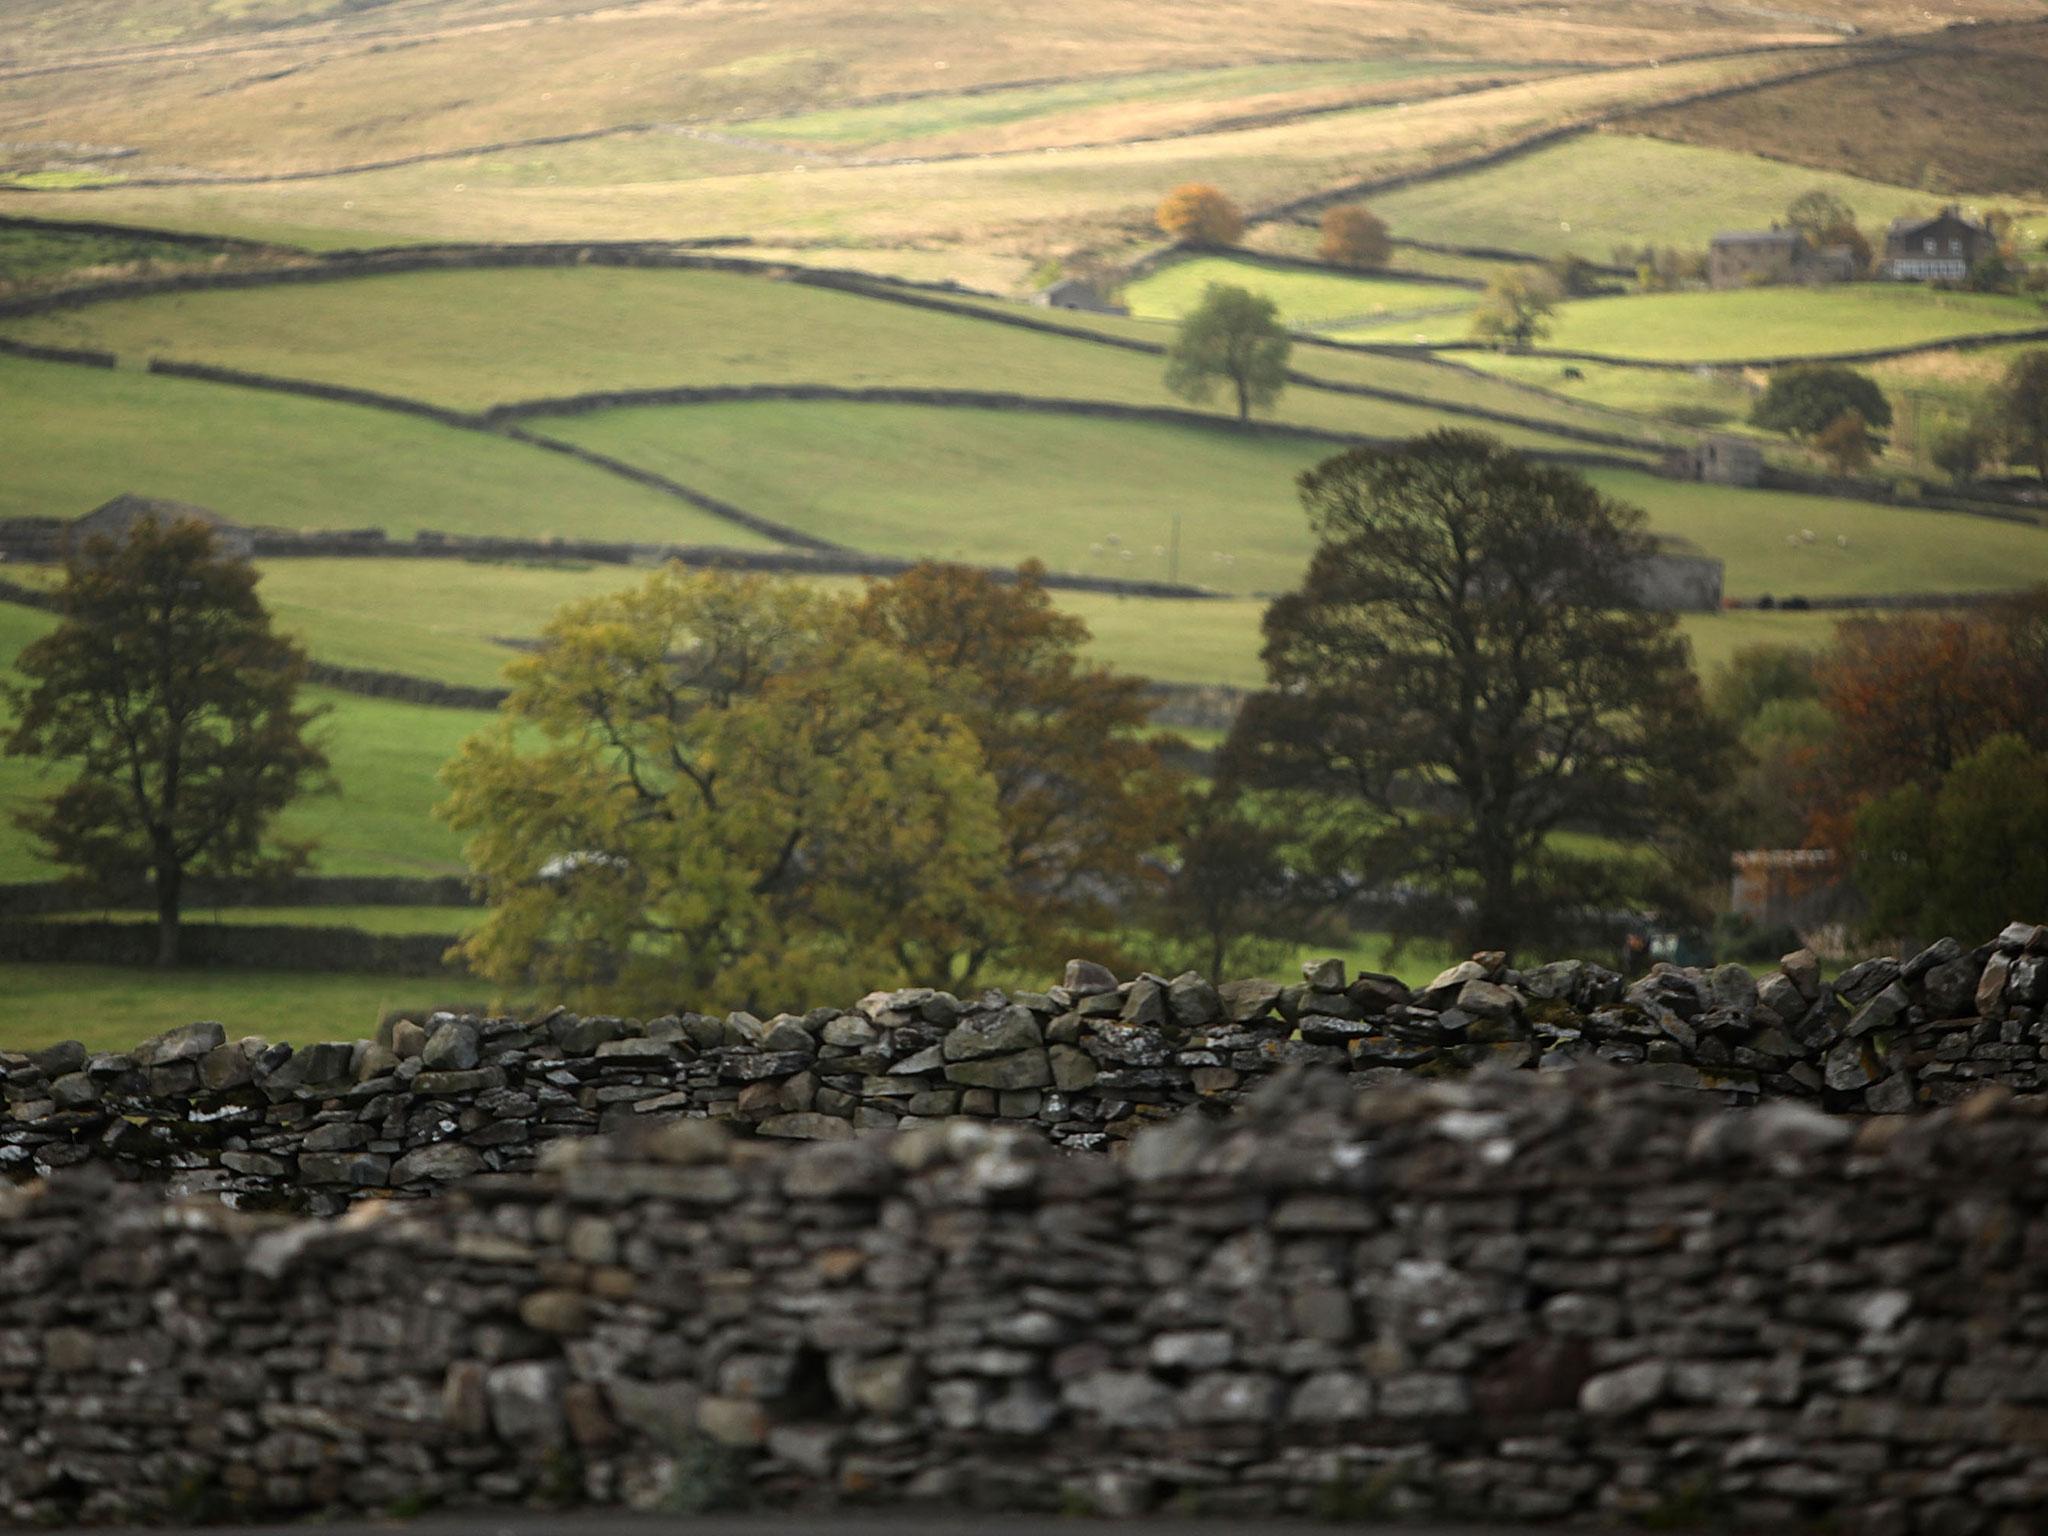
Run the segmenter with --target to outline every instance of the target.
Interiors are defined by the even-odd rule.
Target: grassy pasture
[[[2030,296],[1943,292],[1915,284],[1876,282],[1817,287],[1784,287],[1624,295],[1570,301],[1559,306],[1542,348],[1596,352],[1655,361],[1729,361],[1762,357],[1811,356],[1942,342],[1963,336],[2048,329],[2048,307]],[[1332,333],[1340,339],[1444,342],[1470,339],[1470,312],[1344,328]]]
[[[76,1038],[95,1051],[121,1051],[158,1032],[206,1018],[224,1023],[230,1038],[253,1034],[298,1045],[325,1040],[372,1037],[386,1011],[479,1006],[489,1001],[490,987],[470,980],[229,969],[209,971],[72,965],[0,964],[0,983],[19,1004],[0,1031],[0,1049],[30,1050]]]
[[[0,415],[0,516],[74,517],[127,490],[203,504],[240,523],[306,528],[381,526],[401,537],[421,528],[477,534],[550,535],[763,546],[767,541],[671,498],[554,453],[393,413],[187,380],[0,358],[0,396],[15,404]]]
[[[1652,531],[1685,540],[1725,562],[1725,588],[1730,597],[1843,596],[1883,593],[2003,590],[2048,579],[2048,529],[1954,514],[1787,493],[1664,480],[1635,472],[1595,470],[1588,477],[1609,494],[1646,508]],[[1800,536],[1809,529],[1816,535],[1810,544]]]
[[[1244,288],[1276,302],[1282,323],[1293,329],[1315,329],[1387,314],[1450,308],[1466,311],[1477,296],[1463,287],[1295,268],[1224,256],[1200,256],[1177,262],[1125,286],[1122,296],[1134,315],[1144,318],[1178,320],[1199,304],[1209,284]]]
[[[215,907],[189,904],[183,914],[186,921],[233,926],[347,927],[378,935],[464,935],[482,924],[487,914],[484,908],[464,906],[345,906]],[[154,909],[92,909],[52,915],[49,921],[156,921]]]
[[[1183,516],[1181,576],[1240,594],[1292,586],[1309,551],[1308,533],[1287,481],[1323,454],[1318,445],[1244,439],[1167,426],[886,406],[751,403],[682,409],[640,408],[565,419],[543,427],[577,442],[686,480],[793,524],[877,551],[1008,564],[1033,555],[1059,569],[1162,577],[1173,512]],[[1591,477],[1611,493],[1647,508],[1655,532],[1686,540],[1727,561],[1727,591],[1738,596],[2003,588],[2048,575],[2048,532],[2012,524],[1832,499],[1668,481],[1639,472],[1599,469]],[[1818,542],[1794,550],[1785,541],[1811,528]]]
[[[1291,585],[1306,551],[1306,531],[1290,487],[1292,477],[1333,450],[1316,442],[1254,438],[1161,424],[900,406],[776,402],[676,408],[636,408],[535,423],[536,428],[663,473],[694,476],[704,489],[806,530],[878,553],[1008,564],[1036,556],[1056,570],[1164,579],[1173,517],[1181,516],[1181,578],[1241,593]]]
[[[1744,374],[1728,369],[1667,370],[1561,360],[1539,356],[1489,352],[1459,353],[1459,360],[1504,378],[1536,387],[1577,402],[1646,415],[1669,423],[1741,430],[1759,391]],[[1577,378],[1565,378],[1566,369],[1576,370]]]
[[[1894,217],[1930,213],[1942,200],[1938,194],[1780,162],[1736,151],[1685,145],[1624,133],[1594,133],[1562,142],[1503,164],[1380,194],[1372,203],[1396,236],[1529,251],[1550,258],[1575,252],[1604,261],[1615,246],[1652,244],[1702,252],[1716,231],[1767,227],[1797,195],[1818,187],[1832,192],[1852,206],[1865,230],[1876,233]]]
[[[126,358],[161,355],[381,390],[458,408],[600,390],[692,385],[819,382],[842,386],[969,388],[1185,408],[1163,385],[1161,359],[1064,337],[749,275],[575,268],[422,273],[275,288],[216,291],[118,301],[6,323],[4,332],[37,341],[102,347]],[[1289,390],[1274,412],[1278,419],[1337,432],[1395,436],[1428,431],[1443,420],[1431,410],[1297,387]],[[1353,359],[1333,350],[1312,357],[1314,371],[1345,382],[1377,382],[1450,400],[1484,402],[1485,385],[1453,370],[1373,358]],[[1596,421],[1565,403],[1546,411],[1521,402],[1523,415]],[[1565,446],[1538,433],[1507,427],[1502,435],[1531,446]],[[1118,333],[1163,339],[1163,327],[1122,320]],[[676,533],[676,541],[735,542],[715,533]]]

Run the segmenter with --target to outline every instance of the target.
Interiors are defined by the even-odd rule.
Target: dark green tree
[[[2013,462],[2031,462],[2044,480],[2048,480],[2048,349],[2036,349],[2021,354],[2011,362],[1994,399]]]
[[[1634,579],[1651,546],[1641,511],[1609,500],[1573,471],[1533,463],[1485,435],[1444,430],[1393,449],[1356,448],[1307,472],[1299,484],[1319,544],[1302,587],[1273,603],[1265,618],[1267,689],[1247,702],[1221,759],[1227,782],[1319,794],[1349,817],[1348,867],[1368,886],[1409,895],[1416,923],[1438,922],[1448,905],[1473,943],[1507,949],[1571,927],[1596,908],[1686,905],[1723,851],[1713,802],[1730,776],[1735,751],[1729,727],[1705,707],[1675,618],[1637,606]]]
[[[1775,370],[1764,393],[1752,408],[1751,422],[1766,429],[1805,439],[1816,439],[1847,414],[1856,413],[1874,434],[1890,427],[1894,416],[1889,403],[1874,379],[1839,365],[1798,365]]]
[[[2048,754],[2014,734],[1993,737],[1949,771],[1936,788],[1906,784],[1864,807],[1856,816],[1853,861],[1856,883],[1869,902],[1871,925],[1882,932],[1920,936],[1978,936],[1997,931],[2015,915],[2048,910]]]
[[[61,624],[23,650],[16,664],[28,683],[3,685],[16,719],[5,752],[77,764],[76,778],[15,821],[36,837],[50,859],[109,895],[123,895],[147,878],[159,912],[158,964],[176,964],[184,883],[189,874],[270,877],[302,868],[310,849],[269,836],[276,814],[304,792],[328,786],[326,758],[306,733],[318,713],[298,707],[307,662],[299,647],[273,631],[248,562],[221,553],[210,529],[194,520],[165,524],[148,516],[121,539],[91,538],[69,558],[58,597]]]
[[[1200,304],[1184,318],[1168,357],[1165,381],[1170,390],[1195,403],[1207,402],[1219,384],[1227,384],[1235,395],[1239,420],[1249,420],[1252,410],[1272,405],[1284,388],[1292,342],[1279,322],[1276,303],[1242,288],[1210,283]]]

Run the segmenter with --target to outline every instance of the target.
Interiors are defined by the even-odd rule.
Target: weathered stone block
[[[999,1090],[1050,1087],[1054,1081],[1047,1053],[1044,1049],[1034,1048],[1002,1056],[950,1063],[945,1068],[946,1079],[964,1086]]]

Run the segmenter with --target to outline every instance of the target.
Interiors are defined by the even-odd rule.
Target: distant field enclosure
[[[380,527],[403,538],[422,528],[448,532],[765,546],[766,540],[654,490],[516,442],[390,412],[202,382],[0,358],[0,397],[19,403],[0,413],[0,516],[76,517],[126,491],[205,505],[239,523],[301,528]]]
[[[1793,198],[1816,188],[1833,193],[1854,209],[1862,226],[1875,234],[1897,216],[1932,213],[1946,198],[1939,194],[1722,150],[1612,132],[1578,136],[1499,165],[1378,194],[1370,201],[1396,235],[1456,244],[1500,246],[1554,258],[1573,253],[1604,261],[1616,245],[1652,245],[1702,253],[1718,231],[1767,228]]]
[[[1845,354],[1935,343],[1966,336],[2048,331],[2048,306],[2030,296],[1937,291],[1918,284],[1875,282],[1815,287],[1791,286],[1576,299],[1560,305],[1539,348],[1557,351],[1583,351],[1653,361],[1722,361]],[[1451,342],[1471,339],[1470,314],[1373,323],[1333,330],[1333,338],[1342,340]]]

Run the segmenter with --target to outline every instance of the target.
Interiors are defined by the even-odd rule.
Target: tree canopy
[[[1557,276],[1543,267],[1523,267],[1499,275],[1490,282],[1473,318],[1473,334],[1478,338],[1505,342],[1518,350],[1549,334],[1549,318],[1564,294]]]
[[[48,856],[109,896],[126,897],[147,879],[158,909],[158,963],[175,964],[187,875],[280,877],[304,866],[311,848],[272,836],[276,815],[302,793],[328,787],[326,758],[307,733],[318,714],[298,705],[307,660],[296,645],[273,631],[248,562],[225,555],[204,523],[144,516],[121,538],[90,538],[68,559],[57,597],[60,625],[22,650],[16,665],[28,683],[4,685],[16,721],[6,740],[6,753],[77,764],[73,781],[14,820],[37,839]]]
[[[1916,786],[1931,793],[1954,767],[1996,735],[2012,733],[2031,747],[2048,747],[2048,722],[2037,702],[2048,695],[2048,587],[1967,613],[1906,614],[1890,619],[1857,619],[1842,623],[1816,669],[1819,699],[1831,727],[1811,764],[1805,795],[1814,840],[1844,850],[1853,843],[1852,820],[1861,807],[1899,787]]]
[[[1903,785],[1867,805],[1855,816],[1852,865],[1856,884],[1869,903],[1870,925],[1882,931],[1928,937],[1996,932],[2016,915],[2048,911],[2048,753],[2010,733],[1994,736],[1958,762],[1935,786]]]
[[[495,727],[470,739],[445,770],[444,818],[469,837],[465,853],[492,911],[462,952],[481,976],[620,1007],[732,1006],[844,995],[889,975],[914,976],[919,953],[949,952],[986,934],[988,877],[1001,866],[1002,828],[995,790],[978,745],[926,665],[857,631],[851,604],[782,581],[668,568],[628,591],[566,605],[545,628],[541,650],[507,669],[512,692]]]
[[[1157,226],[1172,239],[1190,246],[1216,248],[1231,246],[1242,236],[1245,221],[1237,206],[1218,189],[1206,183],[1186,183],[1176,188],[1163,199],[1156,212]]]
[[[1857,415],[1871,435],[1890,427],[1894,417],[1889,403],[1875,379],[1838,364],[1793,365],[1773,371],[1764,393],[1751,408],[1751,423],[1769,430],[1811,440],[1819,438],[1847,414]]]
[[[1309,797],[1344,823],[1343,863],[1373,890],[1402,894],[1393,922],[1413,933],[1454,926],[1475,944],[1512,948],[1616,907],[1684,907],[1720,851],[1711,806],[1733,763],[1729,728],[1705,708],[1674,618],[1636,606],[1632,573],[1651,548],[1640,511],[1607,499],[1572,471],[1533,463],[1484,435],[1444,430],[1393,449],[1356,448],[1304,474],[1300,489],[1319,543],[1302,587],[1274,602],[1265,619],[1267,690],[1248,701],[1222,755],[1226,780]]]
[[[1318,252],[1321,260],[1330,264],[1359,269],[1374,269],[1386,266],[1392,252],[1392,242],[1385,222],[1363,205],[1338,205],[1326,210],[1322,217]]]
[[[994,785],[1002,839],[981,928],[962,929],[955,952],[922,956],[925,971],[964,984],[998,956],[1057,966],[1079,946],[1100,957],[1117,913],[1145,895],[1151,853],[1174,836],[1180,824],[1184,781],[1144,732],[1152,709],[1145,680],[1090,663],[1083,657],[1087,626],[1055,608],[1035,563],[1007,581],[973,568],[928,564],[868,587],[855,612],[858,631],[908,654],[933,674],[951,710],[979,743],[982,767]]]
[[[1819,249],[1846,245],[1854,255],[1857,276],[1868,270],[1872,259],[1872,247],[1858,226],[1854,209],[1841,198],[1825,188],[1814,188],[1793,198],[1786,208],[1786,224],[1806,236],[1810,244]]]
[[[2036,349],[2021,353],[2010,363],[1995,397],[1999,420],[2014,462],[2031,462],[2044,480],[2048,480],[2048,349]]]
[[[929,565],[842,597],[767,578],[667,569],[628,591],[567,606],[547,626],[540,651],[510,668],[512,690],[498,725],[468,742],[447,770],[446,819],[469,836],[465,853],[493,910],[463,951],[480,975],[610,1007],[783,1006],[833,999],[889,980],[962,988],[993,962],[1057,964],[1083,942],[1095,953],[1124,900],[1147,883],[1147,854],[1177,829],[1182,788],[1141,728],[1150,712],[1144,682],[1084,662],[1085,625],[1053,608],[1035,569],[1008,583],[986,572]]]
[[[1201,303],[1184,318],[1168,355],[1165,382],[1173,392],[1197,404],[1209,400],[1219,384],[1227,384],[1234,396],[1239,419],[1248,421],[1253,410],[1272,405],[1285,387],[1292,342],[1279,322],[1277,306],[1272,299],[1232,286],[1209,284]]]

